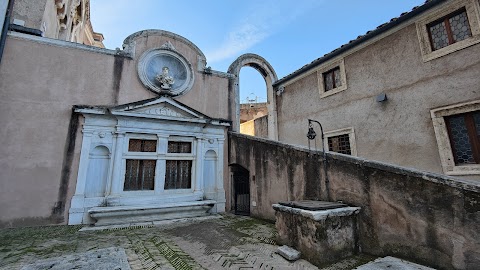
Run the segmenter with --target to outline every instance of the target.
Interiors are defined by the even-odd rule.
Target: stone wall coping
[[[43,44],[60,47],[76,49],[107,55],[119,56],[128,58],[133,59],[133,56],[129,53],[122,50],[113,50],[86,45],[78,43],[54,39],[43,37],[36,36],[22,33],[10,31],[8,34],[8,36],[19,39],[27,40],[38,43]]]
[[[285,206],[278,204],[273,204],[272,206],[276,211],[288,213],[295,215],[300,215],[304,217],[309,218],[315,221],[325,220],[330,217],[337,217],[354,215],[359,213],[361,209],[360,207],[344,207],[332,209],[324,210],[313,211],[296,208]]]
[[[198,55],[204,59],[206,58],[203,52],[192,42],[186,38],[175,33],[159,29],[144,29],[146,30],[141,30],[134,33],[130,35],[124,40],[123,45],[124,50],[128,51],[133,49],[135,45],[135,41],[139,38],[151,36],[164,36],[174,40],[180,41],[190,47],[197,52]]]
[[[364,167],[368,167],[396,174],[419,178],[432,182],[447,185],[455,188],[477,192],[480,192],[480,182],[474,180],[462,179],[440,174],[419,170],[414,168],[410,168],[379,161],[374,161],[354,156],[331,152],[327,152],[326,155],[328,160],[339,160],[355,164]],[[305,152],[314,155],[319,155],[319,159],[323,159],[323,151],[309,150],[306,146],[288,144],[286,143],[251,136],[229,131],[229,135],[251,140],[287,148],[290,149]]]

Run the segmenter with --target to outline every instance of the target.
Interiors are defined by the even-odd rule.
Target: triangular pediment
[[[142,118],[184,122],[198,123],[221,126],[230,126],[230,121],[222,119],[214,119],[203,114],[167,96],[164,96],[156,98],[120,105],[114,107],[104,106],[76,105],[74,107],[75,112],[84,114],[85,115],[110,115],[119,118]]]
[[[168,97],[161,97],[156,99],[122,105],[115,107],[110,109],[111,113],[115,115],[136,116],[140,117],[167,118],[197,119],[204,119],[208,117]]]

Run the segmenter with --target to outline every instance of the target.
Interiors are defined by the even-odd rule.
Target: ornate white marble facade
[[[201,200],[214,205],[210,212],[225,212],[225,194],[223,184],[224,145],[226,129],[230,124],[224,121],[209,118],[168,97],[160,97],[156,99],[109,108],[103,107],[76,107],[75,112],[84,116],[83,136],[76,188],[69,212],[69,224],[90,224],[96,222],[88,212],[103,213],[119,207],[136,209],[155,208],[177,203],[185,206],[190,202],[196,206]],[[156,161],[153,190],[124,191],[124,185],[127,159],[144,159]],[[166,160],[192,160],[190,189],[165,189]],[[130,139],[156,140],[156,151],[147,153],[141,152],[132,152],[128,149]],[[179,141],[191,143],[191,152],[184,154],[167,153],[168,141]]]

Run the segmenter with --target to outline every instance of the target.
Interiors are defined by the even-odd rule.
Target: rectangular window
[[[192,160],[167,160],[166,163],[165,186],[164,187],[165,190],[172,189],[191,189],[191,182]]]
[[[350,139],[349,134],[341,134],[343,135],[332,136],[327,138],[329,151],[345,154],[351,155],[353,153],[351,152]]]
[[[447,46],[466,39],[473,36],[470,27],[468,16],[465,7],[446,16],[427,25],[430,41],[431,46],[433,51],[443,48]]]
[[[192,143],[190,142],[185,142],[169,141],[168,144],[168,153],[191,153],[192,151]]]
[[[324,73],[323,72],[324,87],[325,91],[328,91],[336,88],[341,86],[342,84],[341,76],[340,67],[335,67],[335,68]]]
[[[130,159],[126,159],[126,167],[124,187],[124,191],[147,190],[154,190],[154,180],[155,176],[156,160],[146,160]]]
[[[156,148],[157,142],[156,140],[134,139],[130,139],[129,142],[129,146],[128,151],[131,152],[156,152]]]
[[[452,153],[455,161],[455,165],[480,164],[480,110],[466,113],[444,117],[452,149]]]

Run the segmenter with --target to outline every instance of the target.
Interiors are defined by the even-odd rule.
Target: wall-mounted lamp
[[[322,163],[324,164],[325,180],[326,192],[327,200],[330,200],[329,187],[329,182],[327,170],[327,159],[324,140],[324,134],[322,125],[318,121],[310,119],[308,119],[308,130],[307,134],[309,151],[310,151],[310,141],[315,139],[316,137],[316,133],[313,127],[313,123],[317,123],[319,125],[321,132],[321,138],[323,153],[324,162]],[[316,140],[315,142],[315,151],[316,149]]]
[[[321,130],[322,147],[324,144],[324,134],[322,125],[318,121],[310,119],[308,119],[308,124],[309,128],[307,134],[309,150],[310,150],[310,141],[315,139],[316,137],[316,132],[315,132],[313,127],[313,123],[317,123],[319,126]],[[315,145],[316,147],[316,144]]]

